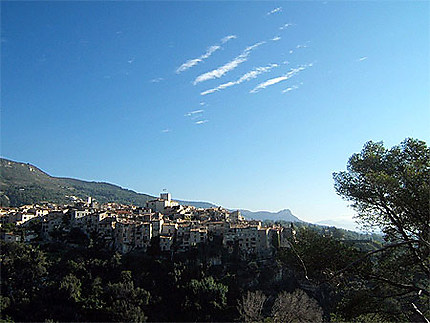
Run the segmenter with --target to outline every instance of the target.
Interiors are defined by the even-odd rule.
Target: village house
[[[160,243],[159,241],[160,246],[160,250],[163,251],[170,251],[172,247],[173,243],[173,236],[169,236],[161,235],[160,238]]]
[[[169,193],[160,193],[160,198],[149,201],[146,203],[146,207],[154,212],[159,212],[163,214],[169,208],[180,205],[179,204],[179,203],[175,201],[171,200],[171,194]]]
[[[161,234],[165,236],[173,236],[175,235],[178,228],[178,223],[170,221],[168,222],[164,222],[162,225]]]
[[[230,213],[228,217],[228,221],[233,222],[237,222],[244,221],[245,218],[242,216],[239,210],[238,210]]]
[[[215,235],[223,235],[224,232],[226,228],[226,222],[224,221],[210,221],[205,223],[206,227],[207,226],[209,232],[213,233]]]
[[[295,232],[293,228],[284,228],[280,226],[262,227],[261,221],[251,220],[245,220],[239,211],[229,211],[221,207],[215,207],[206,209],[189,206],[183,206],[172,200],[169,193],[161,193],[159,198],[147,202],[145,207],[140,207],[111,203],[100,205],[90,198],[85,202],[81,200],[77,200],[74,207],[70,208],[53,205],[35,206],[30,205],[19,208],[0,208],[3,223],[6,219],[21,226],[35,217],[42,222],[42,238],[49,240],[53,238],[52,233],[56,230],[68,231],[72,228],[78,228],[88,235],[95,233],[97,237],[103,240],[109,246],[122,253],[126,253],[136,249],[147,250],[151,243],[158,240],[161,251],[183,252],[209,241],[215,241],[231,251],[236,247],[244,256],[252,254],[262,257],[273,253],[273,245],[277,244],[281,247],[289,247],[289,239],[294,236]],[[22,238],[7,232],[2,232],[2,238],[12,241]],[[221,259],[214,256],[214,263],[218,263]],[[33,233],[28,239],[32,240],[36,238]]]
[[[162,214],[158,214],[157,217],[152,218],[150,221],[152,225],[152,235],[155,237],[159,236],[161,233],[164,222],[163,216]]]
[[[21,225],[30,220],[36,217],[35,213],[30,213],[24,212],[26,213],[20,212],[18,212],[10,216],[9,217],[9,223],[13,223],[17,225]]]
[[[177,237],[178,250],[181,251],[185,251],[189,249],[190,247],[190,238],[191,226],[192,228],[191,222],[188,221],[184,223],[179,223],[178,225],[176,239]]]
[[[208,237],[208,231],[206,227],[200,227],[198,228],[194,228],[190,230],[190,239],[189,239],[191,247],[192,246],[196,246],[197,244],[206,242]]]
[[[135,249],[141,249],[146,250],[150,243],[152,236],[152,222],[144,222],[133,220],[123,219],[119,219],[115,225],[114,232],[115,248],[121,252],[125,253]]]
[[[112,238],[113,232],[115,228],[116,222],[116,216],[115,216],[110,213],[105,213],[108,215],[102,219],[98,222],[97,229],[98,234],[102,237],[107,240],[109,240]]]
[[[42,218],[42,228],[41,233],[43,238],[50,240],[51,238],[51,234],[56,230],[60,230],[64,228],[64,225],[65,215],[63,212],[59,211],[54,211],[56,212],[51,212],[47,215],[43,217]]]

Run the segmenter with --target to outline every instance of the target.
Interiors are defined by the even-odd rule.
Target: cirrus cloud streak
[[[255,44],[246,48],[241,54],[229,62],[213,70],[200,75],[194,80],[193,84],[195,85],[202,82],[213,79],[222,77],[223,75],[232,70],[242,63],[248,60],[248,57],[251,51],[265,43],[265,41],[263,41]]]
[[[220,49],[221,49],[221,46],[217,45],[213,45],[208,48],[205,53],[200,56],[197,58],[188,60],[179,67],[176,69],[176,73],[179,74],[198,64],[204,60],[208,58],[215,52]],[[221,39],[221,43],[223,44],[233,39],[238,38],[234,35],[228,35]]]
[[[282,11],[282,7],[278,7],[274,9],[269,12],[266,13],[266,16],[268,16],[278,12],[281,12]]]
[[[227,82],[220,85],[215,88],[210,89],[200,93],[202,94],[200,95],[205,95],[213,93],[227,88],[236,85],[249,81],[256,78],[260,74],[268,72],[272,69],[279,66],[278,64],[270,64],[270,65],[262,67],[258,67],[252,70],[241,76],[238,80],[234,81]]]
[[[292,69],[288,72],[285,75],[270,79],[257,85],[255,88],[250,91],[250,93],[256,93],[263,89],[267,87],[289,79],[307,68],[313,66],[312,62],[309,64],[300,66]]]

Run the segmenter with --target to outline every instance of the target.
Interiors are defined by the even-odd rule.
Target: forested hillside
[[[71,196],[75,196],[79,198],[86,199],[89,195],[101,203],[112,202],[144,206],[145,202],[153,198],[152,196],[135,192],[112,184],[100,182],[91,182],[68,178],[64,178],[52,177],[38,168],[32,165],[24,163],[20,163],[1,158],[0,163],[0,191],[1,189],[0,201],[2,206],[18,206],[28,204],[38,203],[45,201],[53,203],[64,204],[72,202]]]

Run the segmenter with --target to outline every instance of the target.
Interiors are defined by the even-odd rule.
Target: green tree
[[[426,273],[430,275],[429,267],[425,260],[429,256],[430,214],[429,208],[430,198],[430,150],[422,140],[407,139],[400,144],[390,149],[386,149],[381,142],[375,143],[371,141],[366,143],[361,153],[355,154],[348,161],[347,170],[334,174],[336,192],[345,199],[352,202],[352,206],[358,213],[358,217],[363,223],[381,228],[390,241],[402,241],[407,245],[412,255]]]
[[[105,291],[106,303],[106,311],[109,317],[108,320],[113,321],[141,322],[146,321],[146,317],[144,313],[144,307],[148,304],[150,295],[147,291],[139,287],[135,287],[132,278],[132,273],[129,271],[123,271],[121,274],[121,280],[117,283],[109,283]]]
[[[2,309],[1,314],[3,318],[8,315],[15,320],[22,321],[28,320],[28,307],[31,307],[31,303],[44,287],[44,281],[48,278],[47,273],[48,262],[44,252],[39,249],[32,246],[21,243],[9,243],[1,242],[0,246],[1,254],[0,258],[1,270],[1,283]]]
[[[17,297],[29,297],[35,293],[40,288],[47,273],[47,266],[48,264],[45,253],[34,247],[33,246],[20,243],[7,243],[1,242],[1,256],[0,260],[2,268],[1,273],[2,289],[2,293],[5,292],[8,296]]]
[[[352,202],[352,206],[357,212],[357,217],[362,224],[381,229],[385,235],[385,239],[390,242],[377,251],[369,252],[365,257],[372,257],[377,265],[371,273],[366,274],[366,277],[379,284],[382,289],[389,292],[385,297],[396,294],[401,295],[405,301],[405,310],[413,311],[418,316],[408,318],[426,320],[428,313],[428,306],[430,266],[429,260],[430,250],[429,231],[430,223],[430,150],[424,141],[408,138],[400,144],[389,149],[385,148],[382,142],[367,142],[360,153],[353,154],[347,165],[347,171],[343,171],[333,174],[336,192],[345,199]]]
[[[304,227],[297,230],[295,238],[290,240],[290,247],[281,251],[278,256],[284,265],[289,267],[293,267],[300,278],[304,277],[307,282],[321,283],[332,277],[338,271],[344,268],[350,263],[359,259],[360,252],[346,245],[330,236],[325,236],[311,228]]]
[[[77,302],[80,300],[81,296],[81,282],[76,276],[72,274],[68,274],[61,280],[60,284],[59,289],[64,298],[72,301]]]
[[[190,318],[188,319],[195,321],[214,321],[221,312],[226,307],[227,301],[226,295],[229,288],[221,283],[217,283],[212,276],[206,277],[200,280],[192,279],[186,287],[188,292],[185,303],[185,307],[189,312]]]

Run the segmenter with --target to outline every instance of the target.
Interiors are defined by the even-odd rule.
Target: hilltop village
[[[161,253],[170,254],[184,252],[203,244],[210,242],[223,246],[228,251],[239,250],[242,257],[253,255],[259,257],[266,257],[272,255],[275,245],[284,247],[288,247],[288,239],[295,231],[291,228],[286,228],[279,226],[263,227],[261,221],[245,220],[238,211],[230,211],[221,207],[207,208],[200,208],[182,205],[171,199],[171,193],[164,192],[156,199],[148,201],[145,207],[139,207],[114,203],[109,203],[101,205],[89,197],[87,201],[71,196],[74,201],[71,205],[57,205],[53,204],[35,205],[28,205],[17,208],[9,207],[0,208],[0,217],[2,228],[1,239],[7,241],[18,241],[31,242],[35,241],[48,242],[63,234],[74,232],[79,232],[103,242],[105,246],[121,253],[126,253],[138,249],[145,252],[150,248],[157,248]],[[18,233],[6,230],[12,223],[17,227],[26,228]],[[34,230],[36,225],[40,230]]]

